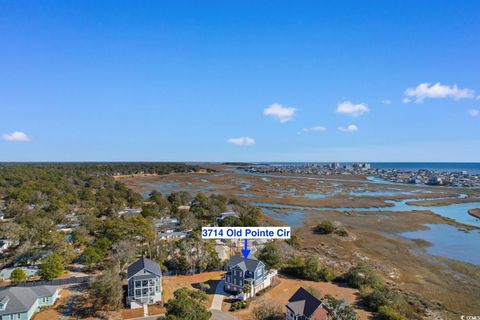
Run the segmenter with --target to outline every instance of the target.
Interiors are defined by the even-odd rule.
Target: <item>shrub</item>
[[[24,270],[20,268],[18,268],[13,270],[10,276],[10,279],[13,284],[23,283],[26,282],[27,275],[26,274]]]
[[[325,220],[315,226],[313,230],[314,230],[315,233],[320,234],[330,234],[334,232],[335,230],[335,226],[331,223],[333,222],[327,221]]]
[[[230,307],[230,311],[236,311],[240,309],[244,309],[247,308],[248,304],[246,301],[236,301],[232,303]]]
[[[372,311],[378,311],[381,306],[387,306],[396,308],[401,306],[405,304],[403,297],[397,292],[385,286],[380,287],[369,289],[361,289],[361,297],[363,302],[367,308]]]
[[[343,228],[335,230],[335,232],[334,233],[339,236],[343,237],[347,237],[348,236],[348,232]]]
[[[393,309],[387,306],[381,306],[378,310],[378,316],[379,320],[406,320],[406,318],[397,312]]]
[[[254,320],[283,320],[284,316],[280,307],[272,304],[268,304],[264,303],[264,304],[258,306],[254,308],[250,317]]]
[[[333,281],[336,277],[333,270],[331,268],[327,267],[320,269],[319,277],[324,281],[328,281],[327,282]]]
[[[343,275],[342,280],[351,286],[355,288],[359,288],[364,286],[369,287],[375,288],[376,287],[380,287],[384,286],[384,282],[383,278],[376,273],[373,269],[368,266],[364,264],[361,264],[353,267],[349,270]]]

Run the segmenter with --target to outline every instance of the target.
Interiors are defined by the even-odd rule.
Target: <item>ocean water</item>
[[[480,163],[465,163],[443,162],[366,162],[371,164],[372,169],[395,169],[409,171],[421,170],[422,169],[436,171],[444,171],[457,172],[466,171],[471,174],[480,174]],[[313,162],[264,162],[264,164],[275,165],[295,165],[302,166],[308,163],[315,163]],[[351,165],[353,162],[341,162],[340,165]],[[322,165],[329,164],[326,162],[315,162]]]

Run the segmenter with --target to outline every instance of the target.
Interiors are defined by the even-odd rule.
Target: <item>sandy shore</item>
[[[478,208],[474,209],[470,209],[468,212],[470,215],[476,218],[480,219],[480,209]]]

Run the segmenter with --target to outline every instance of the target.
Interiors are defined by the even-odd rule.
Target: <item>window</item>
[[[141,289],[136,289],[135,294],[135,296],[141,296]]]
[[[135,285],[136,287],[140,287],[141,285],[141,281],[135,281]]]

